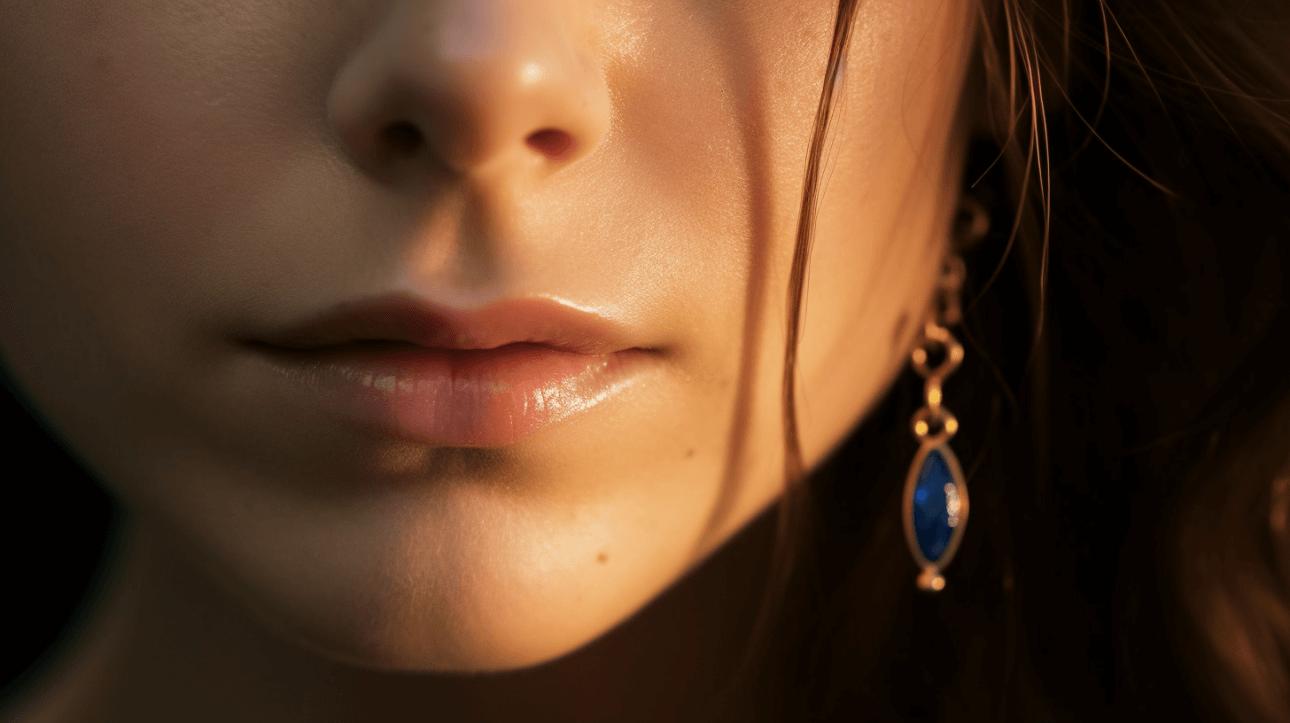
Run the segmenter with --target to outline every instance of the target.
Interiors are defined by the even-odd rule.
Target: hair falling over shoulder
[[[1290,325],[1290,23],[1290,7],[1280,1],[979,0],[978,72],[990,125],[969,154],[964,185],[991,209],[995,229],[968,257],[964,328],[970,355],[954,391],[974,512],[947,591],[931,597],[916,592],[899,525],[900,487],[916,383],[906,378],[804,485],[792,390],[801,300],[821,160],[836,76],[860,3],[841,0],[810,153],[790,289],[785,381],[786,487],[768,593],[751,650],[758,710],[776,720],[1118,720],[1146,713],[1175,719],[1290,721],[1290,379],[1284,371]]]

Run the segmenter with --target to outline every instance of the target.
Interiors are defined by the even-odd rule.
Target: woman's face
[[[667,588],[778,496],[782,482],[781,382],[788,282],[810,135],[830,43],[835,2],[766,0],[91,0],[63,3],[0,0],[0,352],[13,379],[56,432],[128,508],[270,627],[321,653],[373,667],[424,670],[511,668],[549,660],[600,636]],[[866,0],[860,9],[825,160],[799,360],[799,412],[807,464],[816,463],[856,425],[897,374],[931,290],[959,182],[960,123],[955,119],[976,17],[969,1]],[[651,348],[609,394],[526,434],[446,440],[399,433],[408,425],[365,425],[278,370],[266,352],[249,344],[344,302],[394,292],[456,309],[515,299],[552,298],[618,322],[631,346]],[[492,394],[487,372],[474,394]]]

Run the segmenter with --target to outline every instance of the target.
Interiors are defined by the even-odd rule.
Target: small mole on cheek
[[[607,562],[608,558],[607,554],[603,550],[597,554],[597,562],[603,564]]]
[[[693,457],[695,453],[695,448],[691,448],[686,450],[685,455],[684,455],[686,459]]]

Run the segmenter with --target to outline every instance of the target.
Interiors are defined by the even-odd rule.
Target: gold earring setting
[[[921,569],[916,583],[923,591],[941,591],[946,585],[942,572],[954,557],[965,531],[969,508],[969,497],[961,465],[949,442],[959,428],[958,420],[943,404],[943,382],[963,361],[964,349],[949,329],[961,320],[960,293],[966,276],[965,262],[957,252],[952,250],[945,260],[937,284],[937,298],[910,358],[913,368],[924,380],[924,404],[912,416],[911,427],[919,445],[906,478],[903,503],[903,519],[906,538],[912,555]],[[988,226],[988,219],[981,205],[969,199],[964,204],[957,248],[970,246],[984,236]]]

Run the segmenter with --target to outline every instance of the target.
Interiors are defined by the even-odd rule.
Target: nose
[[[610,93],[589,39],[590,31],[571,0],[403,0],[382,6],[387,8],[341,65],[332,82],[327,99],[328,120],[346,152],[359,167],[378,173],[405,164],[460,176],[479,177],[505,169],[540,167],[553,171],[591,153],[607,134],[610,122]]]

